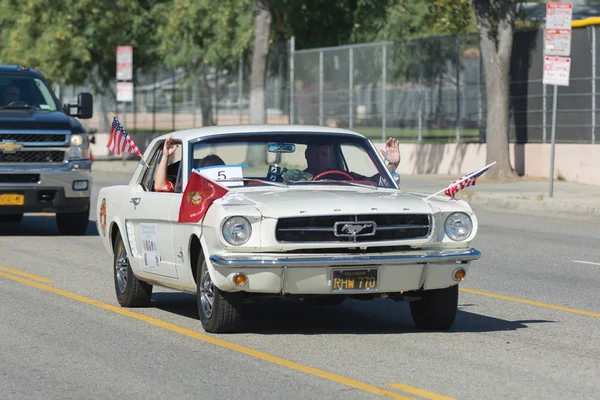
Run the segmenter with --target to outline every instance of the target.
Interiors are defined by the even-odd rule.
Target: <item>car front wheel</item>
[[[127,252],[123,241],[118,231],[114,246],[114,281],[117,299],[120,305],[124,307],[144,307],[149,305],[152,293],[153,286],[137,279],[132,270],[129,262]]]
[[[238,331],[241,327],[244,298],[243,292],[226,292],[222,291],[213,284],[207,266],[206,262],[203,257],[199,257],[197,268],[197,302],[200,318],[203,328],[206,332],[217,333],[229,333]]]
[[[432,330],[446,330],[450,329],[454,322],[457,310],[459,293],[458,288],[458,284],[447,288],[424,291],[420,300],[410,302],[410,308],[412,317],[417,327],[421,329]]]

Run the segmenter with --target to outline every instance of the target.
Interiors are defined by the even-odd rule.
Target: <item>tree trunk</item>
[[[266,88],[266,75],[267,59],[269,51],[269,41],[271,22],[271,14],[268,0],[257,0],[256,4],[254,45],[252,59],[250,106],[250,113],[249,118],[250,124],[266,124],[266,102],[265,98]],[[249,146],[248,151],[247,161],[249,165],[255,165],[266,162],[267,156],[265,146]]]
[[[517,176],[510,163],[509,140],[509,126],[510,60],[513,42],[514,20],[516,12],[516,0],[503,1],[499,11],[497,27],[493,27],[490,0],[475,0],[474,5],[481,47],[481,52],[485,77],[487,106],[486,127],[486,164],[497,162],[484,176],[486,179],[513,178]]]
[[[212,102],[212,90],[209,83],[206,70],[202,71],[203,78],[200,84],[200,94],[199,99],[201,108],[202,118],[202,127],[211,126],[216,125],[213,117]]]

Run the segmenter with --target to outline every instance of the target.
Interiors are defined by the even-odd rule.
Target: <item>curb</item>
[[[600,205],[593,204],[574,201],[567,201],[559,199],[553,199],[533,200],[510,197],[503,197],[496,195],[478,193],[477,195],[460,197],[473,206],[478,206],[493,211],[498,211],[541,216],[546,216],[551,215],[556,218],[595,222],[600,222]]]

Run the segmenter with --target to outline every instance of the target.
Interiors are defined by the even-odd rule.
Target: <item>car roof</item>
[[[275,134],[282,133],[305,133],[342,134],[365,138],[362,134],[349,130],[322,126],[302,125],[274,125],[276,124],[256,125],[249,124],[247,125],[237,125],[213,126],[174,131],[170,133],[159,136],[155,140],[161,140],[171,135],[178,137],[182,140],[187,141],[207,136],[246,133]]]
[[[0,73],[17,73],[25,75],[30,75],[38,77],[43,78],[43,75],[37,70],[32,68],[24,67],[20,65],[4,65],[0,64]]]

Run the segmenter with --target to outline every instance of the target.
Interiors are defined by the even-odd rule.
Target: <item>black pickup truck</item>
[[[84,235],[88,227],[90,208],[91,178],[91,161],[89,155],[89,135],[77,118],[88,119],[93,116],[93,99],[90,93],[78,93],[78,104],[62,106],[45,78],[39,71],[19,66],[0,65],[0,222],[19,223],[25,213],[55,213],[59,233],[67,235]]]

